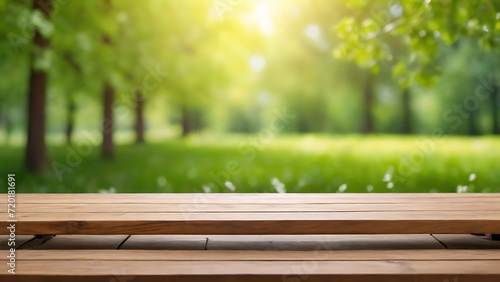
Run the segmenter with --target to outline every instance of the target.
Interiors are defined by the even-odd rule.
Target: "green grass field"
[[[232,192],[228,187],[235,188],[234,192],[275,192],[283,187],[288,192],[457,192],[458,185],[467,186],[467,192],[500,192],[500,138],[490,137],[473,138],[447,137],[433,141],[428,137],[364,136],[331,136],[311,135],[278,137],[230,135],[214,136],[196,135],[184,140],[173,140],[148,144],[140,146],[122,144],[117,146],[114,160],[103,161],[100,157],[100,147],[88,147],[86,140],[77,140],[73,152],[69,154],[65,146],[50,146],[51,168],[41,175],[33,175],[22,170],[23,147],[0,145],[0,170],[2,174],[17,173],[17,192],[96,192],[104,190],[120,193],[131,192],[205,192]],[[57,162],[57,170],[52,166]]]

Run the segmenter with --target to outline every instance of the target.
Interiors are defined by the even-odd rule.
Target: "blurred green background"
[[[500,192],[500,137],[499,99],[500,2],[488,0],[475,1],[305,0],[88,0],[0,0],[0,174],[15,173],[19,192],[306,192]]]

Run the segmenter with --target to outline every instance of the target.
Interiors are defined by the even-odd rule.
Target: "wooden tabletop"
[[[471,194],[466,194],[16,194],[16,234],[167,234],[421,234],[444,233],[452,234],[483,233],[491,233],[500,234],[500,194]],[[7,204],[4,200],[0,205],[0,234],[7,234],[8,219]]]
[[[18,268],[16,275],[7,274],[6,253],[0,253],[0,278],[9,281],[174,281],[285,281],[342,281],[346,282],[377,281],[498,281],[500,274],[500,256],[497,250],[412,250],[372,251],[368,250],[334,251],[215,251],[165,251],[143,250],[52,250],[42,251],[21,250],[17,252]],[[298,279],[304,276],[308,279]]]

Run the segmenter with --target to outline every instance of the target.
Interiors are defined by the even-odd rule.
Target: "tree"
[[[46,67],[40,65],[40,61],[46,53],[50,43],[49,36],[49,32],[44,32],[44,28],[36,27],[33,41],[34,47],[33,53],[31,59],[31,66],[29,82],[28,101],[28,110],[27,114],[28,118],[27,137],[26,154],[25,161],[27,169],[33,172],[39,172],[47,165],[47,152],[45,140],[45,124],[46,116],[45,109],[46,105],[47,77]],[[47,21],[50,17],[51,0],[45,2],[39,1],[33,1],[32,11],[42,13]]]
[[[400,87],[401,99],[401,132],[404,134],[412,134],[411,92],[411,86],[414,80],[412,75],[415,71],[415,64],[412,54],[399,36],[395,36],[381,32],[377,33],[380,28],[381,22],[387,21],[392,15],[387,11],[388,15],[380,12],[376,13],[370,10],[357,9],[352,16],[342,19],[336,28],[336,35],[342,41],[336,47],[333,52],[334,56],[339,59],[350,61],[354,61],[363,68],[368,69],[376,75],[381,70],[392,69],[392,73]],[[369,79],[366,80],[369,85],[365,86],[365,124],[370,124],[367,119],[371,116],[369,112],[370,107],[366,104],[374,99],[370,99],[373,88]],[[364,22],[360,27],[357,22]],[[380,7],[375,2],[374,7]],[[376,47],[374,47],[372,42],[376,42]],[[365,132],[367,132],[366,128],[371,128],[365,125]],[[370,17],[374,17],[373,21]]]
[[[491,102],[492,108],[492,121],[493,119],[492,126],[492,133],[496,135],[500,134],[499,109],[500,108],[499,103],[500,105],[499,96],[499,88],[498,84],[493,86],[492,97],[492,104]]]
[[[411,92],[409,87],[405,87],[404,89],[403,87],[402,100],[403,117],[402,120],[402,133],[405,134],[409,134],[413,133],[411,103]]]
[[[402,61],[403,65],[394,65],[393,68],[399,68],[398,75],[407,76],[409,73],[413,80],[425,86],[433,86],[439,71],[435,63],[435,58],[438,54],[439,46],[436,41],[441,40],[450,46],[462,37],[469,37],[478,40],[481,46],[487,50],[500,49],[500,25],[497,21],[500,17],[500,2],[493,0],[469,1],[465,0],[449,1],[419,1],[415,0],[403,1],[378,0],[376,1],[361,1],[351,2],[347,4],[351,9],[351,14],[345,17],[338,26],[338,31],[342,36],[343,41],[334,51],[339,55],[346,55],[350,58],[361,63],[372,62],[372,66],[377,61],[392,56],[392,51],[381,38],[385,36],[399,37],[409,50],[408,54],[411,59]]]
[[[145,128],[144,113],[144,95],[139,91],[137,91],[135,97],[135,101],[136,121],[135,125],[136,135],[136,144],[142,144],[145,142],[144,135]]]
[[[105,82],[103,88],[103,111],[102,132],[103,136],[102,147],[102,153],[104,158],[112,158],[114,153],[113,131],[114,127],[113,112],[113,104],[115,97],[114,88],[108,83],[110,82]]]
[[[364,100],[363,98],[364,103],[364,107],[363,113],[364,111],[364,115],[363,122],[364,120],[363,128],[363,132],[366,133],[372,133],[374,130],[374,122],[372,110],[372,106],[374,97],[374,78],[372,73],[368,72],[366,76],[365,86],[363,91],[364,95]]]
[[[66,111],[67,109],[66,118],[65,132],[66,138],[66,143],[69,147],[72,143],[72,136],[75,126],[75,119],[76,105],[74,91],[72,88],[76,85],[79,85],[76,83],[73,85],[71,85],[71,88],[67,89],[66,102]],[[67,64],[69,64],[72,69],[78,77],[82,77],[82,71],[79,65],[75,61],[72,55],[68,52],[63,55]]]
[[[211,3],[194,0],[185,1],[172,1],[164,3],[167,7],[176,11],[169,19],[174,23],[170,26],[168,39],[163,42],[164,46],[173,52],[176,56],[163,52],[168,58],[160,57],[172,74],[164,81],[168,86],[167,92],[178,109],[182,137],[188,136],[192,131],[203,128],[206,110],[215,103],[213,97],[218,94],[223,86],[229,83],[231,75],[235,78],[236,72],[230,73],[230,67],[239,66],[240,59],[230,56],[238,52],[238,48],[231,48],[242,43],[232,37],[238,31],[243,33],[242,28],[243,24],[230,16],[222,21],[211,19],[206,12],[210,10]]]

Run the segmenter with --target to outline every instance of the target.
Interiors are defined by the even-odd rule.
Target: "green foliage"
[[[352,12],[337,24],[337,37],[342,40],[333,52],[336,57],[355,61],[362,65],[372,67],[376,62],[396,60],[398,62],[393,67],[393,72],[400,82],[407,85],[409,80],[415,79],[419,83],[428,87],[434,86],[436,82],[434,77],[440,73],[435,60],[438,53],[439,42],[442,41],[449,45],[464,37],[475,38],[485,50],[495,49],[500,51],[500,2],[493,0],[469,1],[465,0],[453,1],[398,1],[381,0],[377,1],[349,1]],[[408,50],[402,57],[394,57],[394,49],[388,44],[387,37],[400,38]],[[407,78],[398,78],[402,76],[407,76]]]
[[[461,104],[478,84],[476,77],[496,72],[498,41],[498,4],[493,1],[366,1],[295,0],[233,1],[222,10],[210,0],[121,0],[108,1],[100,0],[76,1],[57,1],[51,18],[47,20],[38,12],[32,13],[32,0],[0,0],[0,72],[5,75],[0,79],[0,140],[4,140],[8,119],[14,124],[14,135],[23,143],[30,57],[35,56],[35,69],[48,71],[48,131],[63,132],[68,106],[76,101],[75,133],[101,128],[102,87],[104,82],[110,82],[116,91],[115,112],[118,134],[133,128],[134,97],[139,88],[145,99],[146,128],[154,133],[166,129],[178,133],[181,124],[180,109],[186,108],[193,113],[193,120],[207,131],[256,132],[272,123],[269,117],[273,110],[284,108],[298,117],[283,131],[295,132],[356,133],[361,131],[363,120],[363,81],[368,71],[377,74],[372,105],[375,131],[381,133],[399,133],[402,121],[401,88],[409,88],[417,94],[411,104],[415,133],[430,133],[436,127],[449,127],[441,115],[456,103]],[[491,133],[492,113],[489,100],[477,110],[477,123],[482,132]],[[34,27],[41,30],[44,37],[50,38],[50,47],[42,52],[32,46]],[[251,68],[249,59],[258,56],[266,65],[258,71]],[[259,5],[268,3],[271,15],[257,15]],[[468,119],[460,128],[448,130],[453,134],[467,134]],[[470,47],[470,52],[464,52],[467,37],[484,48]],[[262,32],[262,24],[268,22],[273,26],[271,33]],[[118,110],[126,112],[128,116],[118,116]],[[210,13],[215,9],[219,9],[215,18]],[[417,83],[433,89],[418,88]]]
[[[389,192],[382,178],[389,168],[398,166],[413,152],[418,152],[421,139],[381,136],[364,138],[355,135],[330,137],[314,135],[281,137],[268,144],[255,143],[256,157],[249,163],[241,152],[241,144],[257,140],[260,132],[273,126],[272,111],[283,109],[296,117],[278,133],[360,133],[366,112],[372,111],[376,133],[400,133],[404,113],[410,113],[416,133],[429,134],[440,128],[447,134],[491,133],[494,114],[500,105],[490,97],[461,116],[457,111],[471,98],[478,86],[493,89],[495,80],[486,85],[478,78],[497,78],[500,22],[499,2],[490,0],[469,1],[463,0],[426,1],[362,0],[349,1],[311,0],[226,1],[224,6],[211,0],[121,0],[53,1],[55,8],[49,20],[31,9],[33,0],[0,0],[0,127],[0,143],[7,144],[0,147],[0,171],[17,171],[22,192],[93,192],[114,186],[118,192],[201,192],[202,186],[213,182],[208,173],[223,171],[230,160],[242,163],[242,172],[232,179],[239,192],[273,192],[270,179],[279,178],[290,192],[336,192],[339,186],[347,184],[349,192],[365,192],[370,184],[376,192]],[[466,185],[469,173],[477,173],[476,192],[498,192],[499,176],[492,172],[500,153],[497,138],[466,139],[450,137],[442,140],[414,173],[395,185],[395,192],[455,192],[457,185]],[[75,143],[90,133],[97,136],[89,156],[60,182],[51,170],[40,176],[30,175],[22,169],[20,144],[25,144],[26,100],[31,56],[35,67],[48,73],[47,136],[53,162],[67,163],[67,148],[59,146],[73,102],[76,106]],[[190,113],[194,128],[214,132],[253,132],[257,136],[195,135],[184,141],[173,140],[137,147],[119,145],[115,160],[101,162],[98,148],[102,123],[102,91],[104,83],[110,83],[115,91],[116,137],[132,135],[134,100],[138,92],[145,98],[146,127],[152,140],[178,136],[183,122],[182,109]],[[35,27],[51,45],[42,51],[32,46]],[[365,78],[375,73],[372,97],[363,96]],[[402,107],[401,87],[415,93],[407,108]]]
[[[455,138],[445,138],[435,143],[435,151],[423,157],[422,161],[409,165],[409,157],[422,153],[421,141],[431,139],[385,136],[365,138],[356,135],[331,137],[316,135],[278,137],[267,143],[260,142],[257,135],[192,136],[189,140],[158,143],[137,147],[129,145],[118,146],[115,161],[101,162],[98,148],[91,148],[91,155],[83,158],[81,163],[70,172],[62,175],[64,180],[60,183],[53,171],[37,176],[24,172],[18,156],[20,148],[0,146],[0,158],[6,162],[0,163],[0,173],[16,171],[18,190],[24,192],[96,192],[114,187],[117,193],[143,192],[203,192],[202,186],[211,186],[211,192],[232,192],[223,185],[218,185],[210,173],[217,175],[223,184],[228,162],[237,162],[242,171],[228,178],[236,187],[236,192],[277,192],[271,183],[273,178],[278,178],[285,186],[287,192],[312,192],[335,193],[342,184],[347,184],[347,192],[366,192],[369,185],[373,186],[372,192],[456,192],[458,185],[469,186],[469,192],[499,192],[500,176],[492,170],[500,156],[500,140],[496,138],[473,139]],[[67,148],[53,146],[51,150],[55,161],[64,164],[68,155]],[[383,180],[386,172],[392,175],[393,189],[387,189],[388,182]],[[250,144],[254,154],[241,150],[242,144]],[[471,173],[477,174],[477,179],[472,182],[468,178]],[[76,144],[84,144],[87,140],[81,139]]]

